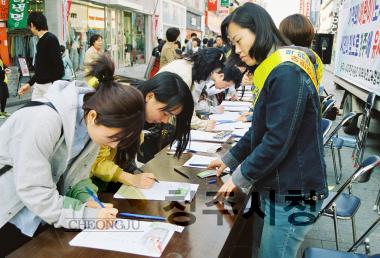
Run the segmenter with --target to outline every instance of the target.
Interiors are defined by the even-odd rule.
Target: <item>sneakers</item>
[[[11,114],[7,112],[0,112],[0,119],[4,119],[10,116]]]

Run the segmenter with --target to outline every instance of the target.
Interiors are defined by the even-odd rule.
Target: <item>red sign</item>
[[[217,11],[217,0],[208,0],[208,11]]]
[[[9,6],[9,0],[0,0],[0,21],[6,21],[8,20]]]

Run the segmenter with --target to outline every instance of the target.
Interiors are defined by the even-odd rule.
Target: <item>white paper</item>
[[[250,129],[248,128],[244,128],[242,129],[235,129],[232,134],[234,136],[239,137],[243,137],[245,133]]]
[[[197,155],[193,155],[192,157],[183,164],[183,166],[188,167],[203,168],[207,168],[207,167],[211,161],[218,159],[218,157],[214,157]],[[189,165],[191,164],[200,164],[198,165]]]
[[[247,106],[224,106],[224,111],[237,112],[242,112],[249,111],[249,107]]]
[[[225,120],[234,120],[234,121],[238,119],[240,115],[240,114],[236,112],[225,112],[222,114],[214,114],[209,116],[210,120],[222,121]]]
[[[223,101],[221,104],[221,106],[225,106],[226,108],[226,106],[235,107],[248,107],[248,108],[252,106],[252,103],[251,102],[237,101]]]
[[[191,130],[191,134],[190,137],[191,141],[201,141],[212,142],[223,143],[227,141],[230,137],[230,135],[226,135],[224,138],[220,139],[213,138],[218,134],[216,133],[208,132],[197,130]]]
[[[251,123],[235,122],[233,123],[225,123],[217,124],[213,130],[216,131],[225,131],[239,129],[245,129],[250,127]]]
[[[119,188],[119,190],[115,193],[114,198],[129,199],[155,200],[181,201],[191,201],[195,194],[198,188],[199,184],[194,184],[178,182],[160,181],[159,183],[155,183],[152,188],[148,189],[143,189],[131,186],[123,185]]]
[[[218,149],[222,148],[222,145],[217,143],[199,142],[193,141],[189,141],[188,146],[187,144],[186,150],[195,151],[195,152],[199,152],[216,153]],[[177,142],[176,142],[172,145],[171,150],[175,150],[177,146]]]
[[[87,229],[76,235],[69,243],[72,246],[76,246],[108,250],[129,253],[154,257],[160,257],[174,233],[173,227],[169,223],[140,221],[123,219],[117,219],[117,225],[110,229],[102,230]]]

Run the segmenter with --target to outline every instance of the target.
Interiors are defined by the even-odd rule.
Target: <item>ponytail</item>
[[[120,132],[111,137],[116,141],[120,141],[118,145],[118,149],[125,149],[131,146],[136,146],[139,142],[141,132],[143,128],[145,119],[144,115],[145,107],[145,102],[143,96],[140,91],[133,87],[128,85],[124,85],[114,81],[114,75],[115,67],[113,62],[107,54],[103,54],[95,61],[89,65],[89,69],[88,76],[95,76],[99,81],[99,85],[95,92],[87,93],[84,98],[84,102],[83,106],[85,118],[92,109],[98,114],[95,120],[96,124],[112,128],[121,128]]]

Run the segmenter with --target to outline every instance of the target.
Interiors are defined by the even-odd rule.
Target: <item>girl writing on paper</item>
[[[41,102],[34,102],[14,113],[0,128],[0,134],[9,136],[0,138],[0,188],[2,192],[0,199],[0,236],[14,235],[10,242],[0,238],[0,256],[4,256],[32,237],[43,221],[57,227],[74,228],[83,228],[87,219],[115,219],[118,211],[109,204],[105,204],[106,208],[100,208],[98,204],[92,200],[86,190],[86,186],[97,192],[89,177],[90,168],[96,157],[100,146],[108,146],[113,148],[126,149],[137,143],[144,124],[144,97],[136,88],[115,82],[113,78],[114,65],[108,56],[104,55],[90,65],[89,73],[100,81],[96,90],[79,81],[69,82],[61,80],[54,82],[54,86],[49,88]]]

